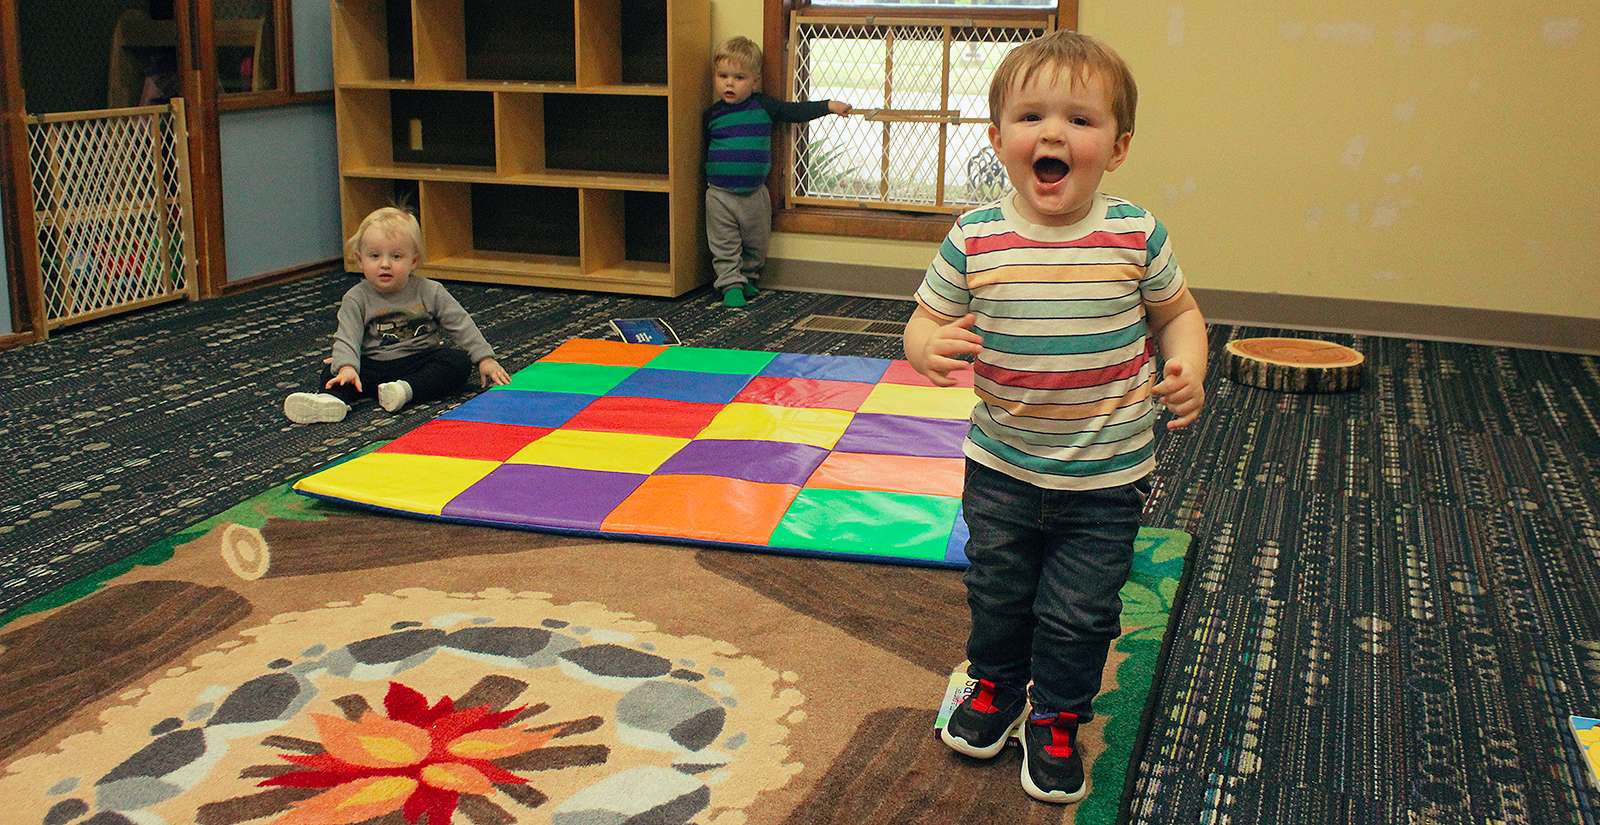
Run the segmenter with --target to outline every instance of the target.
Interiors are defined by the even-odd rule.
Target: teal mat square
[[[769,540],[770,547],[822,551],[850,555],[866,555],[927,562],[943,562],[960,503],[959,498],[891,492],[808,488],[800,491]]]
[[[606,394],[635,371],[636,367],[541,361],[531,364],[513,375],[511,383],[493,388],[499,390],[515,390],[600,395]]]
[[[778,355],[774,353],[727,349],[676,346],[668,348],[649,362],[648,367],[654,369],[745,375],[757,375]]]

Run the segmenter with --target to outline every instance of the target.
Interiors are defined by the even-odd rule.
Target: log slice
[[[1232,340],[1226,344],[1224,356],[1227,377],[1238,383],[1271,390],[1289,392],[1340,392],[1359,389],[1362,379],[1364,356],[1351,348],[1323,340],[1265,337]]]

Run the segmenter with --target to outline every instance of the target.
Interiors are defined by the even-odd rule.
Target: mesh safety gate
[[[181,98],[167,105],[29,116],[27,121],[39,286],[45,309],[47,330],[168,300],[197,297],[194,257],[189,254],[193,233],[186,132]]]
[[[790,40],[790,98],[798,100],[841,99],[855,109],[848,118],[826,117],[794,128],[790,167],[789,203],[801,205],[837,205],[927,212],[948,212],[989,201],[1008,189],[1007,176],[987,141],[989,80],[1002,58],[1013,48],[1050,30],[1053,18],[996,20],[818,16],[794,15]]]

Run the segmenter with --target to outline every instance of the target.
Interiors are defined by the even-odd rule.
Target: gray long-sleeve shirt
[[[469,315],[441,284],[413,273],[401,290],[391,294],[381,293],[364,279],[349,289],[342,298],[338,314],[338,327],[332,343],[332,372],[348,364],[359,372],[363,357],[381,362],[447,346],[447,339],[467,352],[473,364],[495,354]]]

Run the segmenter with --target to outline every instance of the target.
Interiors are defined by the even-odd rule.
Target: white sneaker
[[[413,396],[412,386],[407,381],[398,380],[396,381],[383,383],[378,386],[378,402],[380,407],[386,411],[392,413],[396,412],[409,403]]]
[[[287,418],[296,423],[303,424],[336,422],[344,419],[349,410],[349,405],[332,395],[324,393],[296,392],[287,396],[284,402],[284,412]]]

